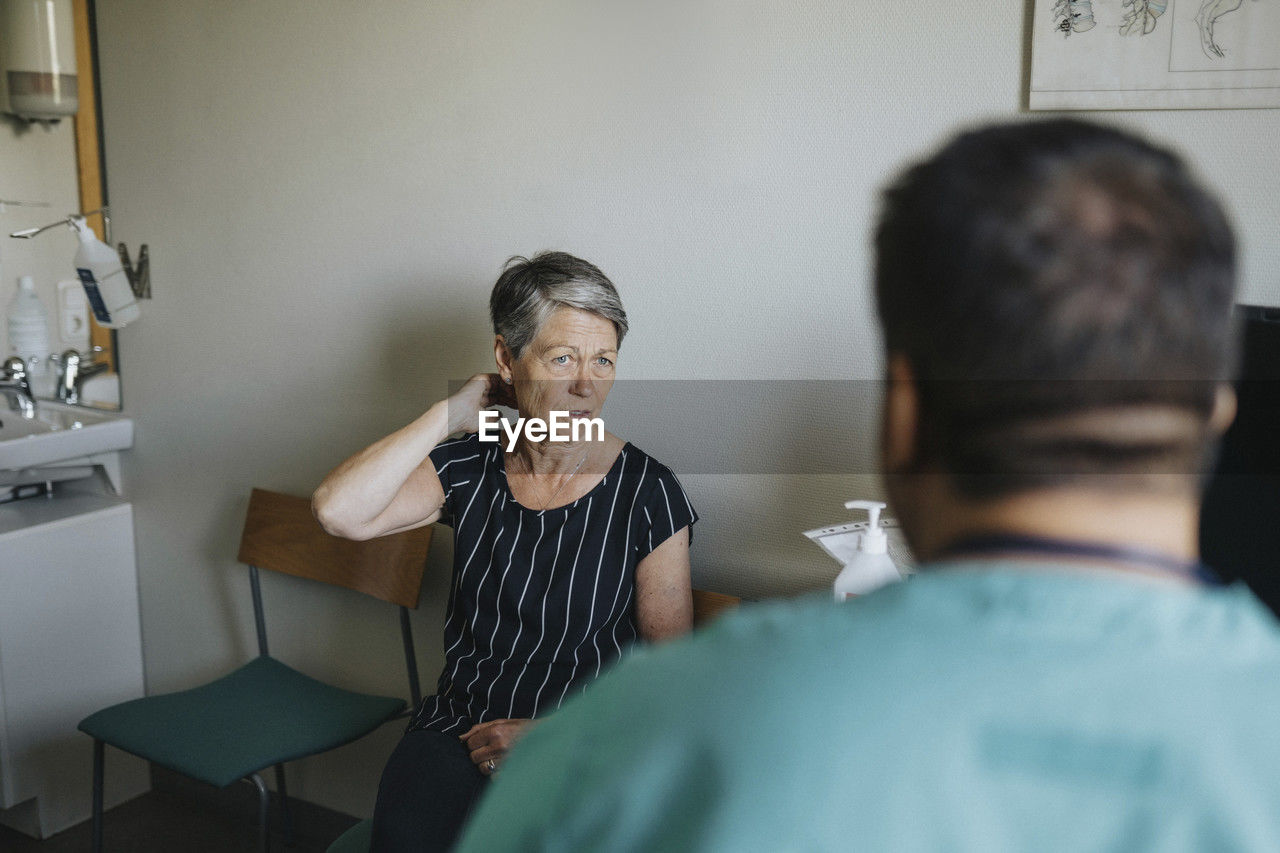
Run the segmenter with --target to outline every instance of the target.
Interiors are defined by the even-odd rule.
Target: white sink
[[[133,421],[126,416],[38,400],[35,418],[25,419],[17,412],[10,411],[0,397],[0,470],[20,469],[63,462],[127,449],[133,445]]]

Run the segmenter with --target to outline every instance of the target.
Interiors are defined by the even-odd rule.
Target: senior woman
[[[410,424],[352,457],[328,475],[313,497],[314,512],[329,532],[349,538],[366,539],[441,521],[454,527],[455,557],[444,635],[445,663],[435,694],[424,699],[383,772],[374,815],[374,850],[449,849],[489,777],[533,719],[557,708],[638,640],[655,641],[687,632],[692,612],[688,549],[695,512],[670,469],[609,432],[580,431],[577,441],[531,441],[524,432],[513,447],[479,440],[479,413],[496,405],[513,406],[522,418],[550,419],[554,411],[574,420],[599,418],[614,379],[618,350],[629,324],[614,285],[592,264],[563,252],[509,260],[490,298],[497,374],[479,374]]]

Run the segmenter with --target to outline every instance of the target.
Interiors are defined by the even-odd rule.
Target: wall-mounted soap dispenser
[[[0,111],[34,121],[56,121],[76,113],[78,106],[74,25],[72,0],[0,0]]]

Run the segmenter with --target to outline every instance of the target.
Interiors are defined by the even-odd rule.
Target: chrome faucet
[[[31,387],[27,366],[21,358],[13,355],[3,362],[3,377],[0,381],[0,392],[8,397],[11,410],[20,413],[22,417],[27,419],[34,418],[36,411],[35,397]]]
[[[87,358],[74,349],[68,349],[62,353],[58,360],[60,365],[57,392],[57,400],[70,404],[76,404],[80,402],[82,386],[85,380],[109,369],[109,362],[94,362],[91,355]]]

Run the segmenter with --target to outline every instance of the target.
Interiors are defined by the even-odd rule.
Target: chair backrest
[[[240,546],[238,559],[248,565],[316,580],[352,589],[407,608],[416,608],[433,528],[428,526],[366,541],[352,541],[327,534],[313,516],[309,499],[254,488],[251,494]]]
[[[693,594],[693,622],[695,627],[700,626],[713,619],[724,611],[736,608],[740,603],[740,598],[726,594],[694,589]]]

